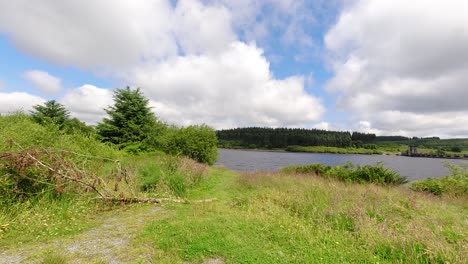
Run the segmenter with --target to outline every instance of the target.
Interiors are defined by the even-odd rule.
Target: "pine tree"
[[[54,100],[50,100],[43,105],[37,105],[33,106],[34,110],[31,112],[31,116],[34,121],[42,125],[55,124],[62,128],[64,124],[69,118],[69,112],[63,105],[59,103]]]
[[[104,118],[102,122],[97,125],[96,129],[102,140],[116,144],[121,147],[125,147],[132,144],[138,144],[146,142],[151,135],[156,126],[157,121],[155,116],[148,105],[148,101],[141,92],[139,88],[132,90],[127,85],[126,89],[119,89],[115,90],[113,95],[114,101],[114,105],[105,110],[109,116],[109,118]]]

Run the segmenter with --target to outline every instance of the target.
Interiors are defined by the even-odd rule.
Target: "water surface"
[[[316,163],[320,163],[328,165],[334,165],[343,164],[348,161],[354,164],[365,165],[373,165],[380,161],[383,161],[385,167],[390,168],[407,177],[410,181],[420,179],[431,177],[433,178],[445,176],[449,174],[448,170],[443,164],[447,162],[458,164],[465,161],[459,160],[409,157],[399,156],[373,155],[337,154],[307,153],[276,152],[244,150],[219,149],[219,155],[217,165],[222,165],[230,169],[240,171],[274,171],[282,167],[290,165],[296,165]]]

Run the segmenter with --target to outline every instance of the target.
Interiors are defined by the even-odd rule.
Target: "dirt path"
[[[140,263],[150,263],[151,259],[152,251],[151,247],[143,245],[133,246],[135,236],[145,225],[164,210],[160,207],[156,206],[146,206],[139,208],[132,208],[126,211],[118,210],[112,215],[105,218],[99,226],[74,236],[52,241],[47,244],[31,245],[25,245],[20,248],[12,248],[0,253],[0,264],[27,263],[40,263],[46,256],[61,256],[73,263],[108,263],[113,264],[133,262]]]

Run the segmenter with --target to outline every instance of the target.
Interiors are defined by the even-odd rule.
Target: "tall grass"
[[[174,206],[176,213],[156,220],[146,228],[142,235],[143,239],[153,245],[158,253],[154,257],[154,263],[179,263],[190,262],[201,263],[208,259],[221,259],[228,263],[464,263],[468,253],[466,247],[466,200],[452,199],[440,199],[416,193],[402,187],[388,188],[380,185],[347,183],[332,179],[299,174],[251,173],[239,175],[228,171],[215,170],[210,177],[219,179],[209,192],[211,197],[225,197],[222,202]]]

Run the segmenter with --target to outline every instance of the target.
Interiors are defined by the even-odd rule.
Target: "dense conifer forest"
[[[320,146],[343,147],[348,147],[352,146],[352,136],[350,132],[342,132],[313,129],[293,128],[271,128],[250,127],[246,128],[240,128],[221,130],[217,131],[217,134],[220,145],[225,147],[234,146],[254,148],[284,148],[291,145],[308,146]]]

